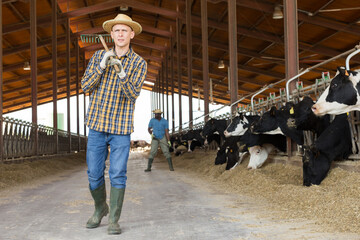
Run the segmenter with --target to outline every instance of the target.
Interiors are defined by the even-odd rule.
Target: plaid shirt
[[[90,100],[86,120],[87,126],[91,129],[101,132],[105,132],[115,134],[127,135],[133,133],[133,123],[135,102],[140,93],[144,81],[146,77],[147,69],[147,64],[145,60],[135,53],[131,47],[125,55],[116,58],[120,59],[127,75],[123,80],[119,78],[113,66],[107,67],[104,71],[100,67],[100,62],[106,51],[102,50],[96,51],[92,57],[82,78],[81,85],[84,93],[90,93]]]

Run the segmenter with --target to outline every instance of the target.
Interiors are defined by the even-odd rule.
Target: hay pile
[[[335,232],[360,233],[360,174],[347,171],[337,167],[332,169],[327,177],[320,186],[302,187],[302,167],[277,163],[265,163],[262,168],[255,170],[247,170],[248,156],[245,159],[239,166],[234,169],[229,171],[225,171],[225,165],[217,166],[214,165],[214,160],[216,156],[216,152],[203,152],[201,150],[191,154],[188,153],[178,157],[174,157],[174,167],[176,171],[183,171],[195,173],[198,176],[206,178],[206,180],[219,187],[226,192],[237,193],[243,196],[252,198],[256,201],[255,205],[265,205],[267,210],[262,213],[274,215],[265,216],[275,219],[305,219],[313,221],[317,225],[327,231]],[[241,204],[241,198],[238,203]]]
[[[40,178],[54,175],[61,172],[65,170],[69,170],[79,166],[85,166],[86,163],[85,158],[85,153],[78,153],[62,156],[45,158],[40,160],[30,161],[25,161],[21,163],[7,164],[0,164],[0,190],[6,189],[6,188],[19,186],[23,184],[28,184],[35,180],[37,180]]]

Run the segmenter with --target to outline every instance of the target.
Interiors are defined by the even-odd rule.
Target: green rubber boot
[[[111,187],[110,198],[110,212],[109,219],[108,234],[120,234],[121,232],[120,226],[118,223],[121,213],[123,202],[125,192],[125,188],[118,189],[114,187]]]
[[[109,213],[109,208],[106,202],[106,191],[105,184],[101,185],[101,186],[94,190],[90,190],[90,191],[95,203],[95,210],[92,216],[88,221],[86,225],[86,228],[95,228],[99,226],[102,219],[105,216]]]
[[[170,171],[174,171],[172,163],[172,159],[171,158],[167,158],[167,159],[169,166]]]
[[[153,160],[154,159],[150,158],[148,160],[148,165],[147,169],[143,170],[146,172],[150,172],[151,170],[151,168]]]

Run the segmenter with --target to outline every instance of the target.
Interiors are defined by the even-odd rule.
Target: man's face
[[[135,34],[133,30],[128,26],[124,24],[117,24],[112,27],[111,36],[114,41],[115,45],[119,47],[124,47],[129,45],[130,44],[130,40],[134,38]]]
[[[155,118],[157,119],[161,119],[161,113],[155,113]]]

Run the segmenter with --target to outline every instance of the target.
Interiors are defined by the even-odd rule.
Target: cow
[[[239,154],[238,143],[242,137],[238,136],[233,136],[235,137],[230,137],[225,139],[224,143],[221,146],[217,153],[217,155],[215,159],[215,165],[223,164],[228,162],[226,169],[227,170],[231,168],[237,162],[239,158]],[[228,163],[229,157],[228,159],[229,155],[232,163]],[[236,152],[237,156],[233,153]]]
[[[220,135],[220,142],[221,144],[224,140],[225,139],[224,132],[227,126],[227,122],[229,122],[225,119],[219,119],[221,120],[215,119],[209,119],[205,124],[202,131],[201,135],[205,137],[206,138],[210,135],[216,132],[218,132]]]
[[[189,130],[188,132],[181,136],[181,140],[186,141],[188,141],[188,152],[190,152],[194,151],[195,147],[202,147],[204,144],[205,139],[201,136],[201,129],[196,129],[198,130]]]
[[[252,133],[280,134],[283,134],[289,137],[299,145],[304,145],[304,140],[303,131],[297,129],[295,125],[288,124],[290,118],[295,114],[291,110],[295,106],[291,103],[287,103],[286,105],[282,107],[278,110],[274,107],[273,107],[262,115],[259,120],[255,121],[252,125],[250,129]]]
[[[261,146],[254,146],[249,148],[250,158],[247,169],[255,169],[260,168],[267,159],[269,154],[274,148],[275,147],[271,144],[264,144]]]
[[[239,159],[239,149],[237,143],[234,145],[232,145],[227,148],[226,151],[227,164],[226,165],[225,170],[229,170],[231,169],[238,163]]]
[[[297,129],[302,130],[308,130],[312,132],[317,136],[320,136],[323,131],[330,125],[330,115],[327,114],[321,117],[315,115],[312,110],[312,106],[316,103],[309,97],[307,96],[302,99],[303,100],[298,103],[294,106],[294,116],[293,123],[296,127]]]
[[[318,100],[312,107],[314,114],[318,116],[322,116],[326,114],[330,114],[337,115],[345,113],[352,111],[360,111],[360,77],[359,70],[351,71],[347,70],[343,67],[338,67],[337,72],[335,76],[331,81],[330,85],[327,87]]]
[[[234,136],[241,136],[241,142],[246,145],[246,149],[257,146],[257,148],[261,148],[261,145],[266,144],[272,144],[278,149],[283,152],[286,152],[286,137],[282,134],[276,134],[272,135],[268,134],[253,134],[250,129],[252,125],[259,121],[260,117],[256,115],[254,116],[245,116],[241,114],[234,118],[224,133],[227,137]],[[267,155],[261,155],[265,158],[264,162],[267,158]],[[251,156],[251,152],[250,153]]]
[[[215,142],[217,145],[219,147],[221,143],[221,138],[219,133],[218,132],[214,132],[214,133],[207,136],[204,143],[205,145],[209,145],[213,143],[211,142]]]
[[[181,135],[179,134],[173,134],[175,135],[171,135],[170,138],[171,145],[169,149],[170,152],[175,152],[175,155],[178,156],[182,154],[188,150],[188,142],[186,141],[181,140]]]
[[[305,186],[309,186],[313,184],[319,185],[323,179],[327,176],[332,161],[334,160],[347,159],[352,152],[351,135],[349,123],[347,118],[347,114],[343,114],[335,116],[335,118],[325,130],[321,134],[316,140],[312,146],[306,147],[304,152],[303,159],[303,183]]]
[[[318,155],[312,151],[311,151],[309,146],[305,146],[304,149],[304,153],[302,158],[303,166],[303,184],[304,186],[319,185],[322,181],[326,177],[331,165],[331,160],[326,157],[326,155],[320,154]]]
[[[175,148],[174,153],[175,151],[175,156],[177,156],[181,155],[186,152],[188,151],[188,142],[186,141],[181,141],[179,146],[178,144]]]
[[[254,115],[255,116],[245,115],[241,113],[241,114],[235,116],[231,121],[231,122],[224,132],[224,134],[226,137],[235,136],[240,136],[244,134],[252,123],[260,118],[260,116]]]
[[[286,138],[287,137],[282,134],[276,134],[272,135],[264,134],[254,134],[249,130],[248,129],[242,137],[241,136],[241,141],[249,147],[257,146],[258,145],[262,146],[264,144],[273,144],[276,148],[282,152],[286,152]]]

